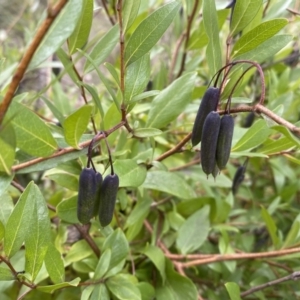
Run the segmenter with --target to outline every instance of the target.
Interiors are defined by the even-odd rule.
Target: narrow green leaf
[[[94,289],[90,298],[88,299],[91,300],[108,300],[112,299],[110,297],[109,292],[105,284],[101,283],[103,284],[98,284]]]
[[[48,273],[52,281],[56,284],[64,282],[65,278],[65,274],[64,265],[61,255],[61,254],[53,244],[51,243],[48,248],[47,252],[45,256],[45,265]]]
[[[155,246],[150,245],[149,244],[143,252],[153,263],[158,270],[162,278],[162,281],[164,285],[166,279],[165,268],[165,258],[164,254],[161,249]]]
[[[55,52],[66,40],[70,36],[74,30],[79,19],[81,14],[83,4],[83,0],[70,0],[59,14],[49,29],[39,46],[33,57],[29,66],[30,69],[34,69]]]
[[[233,36],[235,35],[244,29],[252,20],[255,17],[259,10],[262,4],[262,0],[237,0],[234,8],[233,13],[231,24],[231,35]]]
[[[18,251],[25,240],[27,234],[30,234],[30,229],[31,217],[37,197],[33,182],[30,182],[22,194],[17,203],[7,222],[5,235],[4,242],[4,251],[6,256],[10,257],[14,255]]]
[[[64,127],[65,139],[68,144],[73,147],[79,149],[79,148],[78,144],[81,137],[85,131],[89,122],[91,114],[92,108],[91,106],[87,105],[83,106],[75,112],[65,119],[63,126]]]
[[[207,237],[210,230],[210,224],[209,215],[210,207],[206,205],[204,207],[193,214],[186,220],[180,228],[178,232],[178,236],[176,242],[177,246],[183,254],[186,254],[194,251],[200,248],[205,241]]]
[[[46,98],[47,97],[42,96],[41,98],[45,103],[51,111],[53,113],[54,117],[56,117],[58,121],[59,121],[61,125],[62,124],[64,123],[64,117],[63,115],[51,101]]]
[[[110,278],[109,278],[106,284],[111,293],[115,295],[118,299],[123,300],[141,300],[141,295],[139,290],[131,281],[127,279],[128,275],[124,274],[119,274]]]
[[[192,187],[180,176],[175,173],[169,173],[171,172],[156,170],[158,171],[148,171],[146,179],[142,186],[142,187],[156,190],[164,192],[175,196],[184,199],[188,199],[195,198],[195,193]]]
[[[75,84],[77,84],[78,80],[78,77],[73,67],[74,65],[72,60],[71,60],[69,55],[61,48],[60,48],[56,51],[56,55],[63,65],[64,69],[70,77]]]
[[[292,142],[289,138],[285,137],[284,137],[277,140],[274,140],[267,142],[260,148],[260,152],[265,154],[269,155],[273,153],[278,153],[278,152],[290,149],[294,147],[294,141]]]
[[[31,217],[29,226],[30,230],[28,234],[26,234],[25,239],[25,244],[26,248],[25,253],[25,271],[31,275],[32,281],[34,281],[37,275],[41,268],[47,251],[51,241],[50,232],[50,224],[47,205],[43,196],[39,189],[36,185],[33,185],[33,197],[28,200],[34,202],[34,206],[31,212]]]
[[[139,10],[141,0],[126,0],[123,7],[123,31],[126,32],[126,30],[130,28],[130,27],[133,23],[134,22]]]
[[[180,3],[176,1],[173,1],[165,5],[155,11],[140,23],[129,39],[125,49],[125,59],[126,65],[129,65],[140,58],[144,55],[151,50],[151,49],[163,35],[172,22],[175,16],[180,8]]]
[[[80,282],[81,278],[78,277],[73,280],[69,282],[66,282],[53,285],[41,286],[37,286],[37,290],[47,293],[51,293],[50,294],[59,289],[61,289],[65,287],[74,287],[78,286],[79,282]]]
[[[109,55],[112,51],[116,45],[119,39],[119,25],[117,24],[114,26],[108,31],[106,33],[98,42],[92,50],[90,54],[91,59],[95,62],[95,65],[91,64],[91,63],[88,59],[86,62],[84,68],[84,73],[86,74],[94,70],[94,68],[99,66]]]
[[[298,237],[300,229],[300,222],[297,220],[296,219],[286,237],[283,246],[282,244],[282,249],[288,248],[289,247],[293,247],[291,246],[295,245],[298,240]]]
[[[81,48],[84,46],[88,39],[92,23],[93,17],[93,0],[83,0],[83,6],[81,10],[81,14],[78,22],[75,29],[69,38],[68,42],[69,52],[71,55],[75,53],[76,52],[76,48]]]
[[[279,51],[283,48],[290,42],[292,41],[292,36],[290,35],[277,35],[270,38],[252,50],[249,51],[235,57],[235,60],[239,60],[244,59],[249,60],[256,61],[260,63],[264,61],[268,58],[272,57]]]
[[[218,21],[215,3],[215,1],[203,1],[203,17],[204,27],[206,32],[209,39],[208,45],[206,51],[206,55],[211,75],[215,74],[222,66],[221,45],[220,47],[219,34]]]
[[[105,62],[104,65],[110,73],[112,76],[114,80],[118,86],[119,89],[120,87],[120,81],[119,79],[120,75],[119,73],[113,65],[107,62]]]
[[[125,104],[130,103],[133,97],[141,93],[145,88],[146,87],[149,80],[150,74],[150,58],[149,54],[146,54],[140,58],[130,65],[128,67],[126,70],[125,81]]]
[[[232,50],[233,56],[237,56],[249,51],[255,48],[262,43],[273,36],[281,30],[288,23],[288,19],[272,19],[274,20],[267,21],[254,28],[254,29],[248,32],[239,39],[234,46]]]
[[[2,126],[0,132],[0,143],[1,147],[0,156],[0,172],[4,172],[9,175],[11,174],[11,168],[14,162],[15,157],[16,139],[15,132],[13,126],[9,123],[8,122]]]
[[[10,106],[5,119],[9,119],[12,118],[11,123],[13,125],[15,133],[17,140],[17,146],[25,152],[31,155],[39,157],[41,156],[44,157],[51,155],[57,148],[57,144],[50,131],[46,124],[33,112],[23,105],[13,101]]]
[[[158,129],[154,128],[139,128],[134,130],[134,135],[135,137],[144,138],[150,137],[157,136],[162,134],[162,131]]]
[[[9,281],[16,280],[10,269],[2,267],[0,267],[0,281]]]
[[[259,120],[253,124],[236,144],[232,147],[232,151],[244,151],[249,149],[254,148],[262,144],[268,137],[271,132],[271,131],[267,126],[265,121],[263,120]]]
[[[225,286],[230,298],[230,300],[241,300],[240,295],[240,287],[234,282],[229,282],[225,284]]]
[[[57,207],[57,214],[60,219],[66,222],[74,224],[79,223],[79,221],[77,217],[77,195],[76,195],[59,203]]]
[[[6,224],[8,220],[10,215],[14,208],[13,200],[12,200],[11,196],[5,193],[1,195],[0,215],[0,221],[4,224],[2,225],[6,225]]]
[[[0,220],[0,242],[1,242],[5,235],[5,228],[2,222]]]
[[[188,73],[174,81],[157,96],[153,99],[151,107],[148,116],[146,127],[158,128],[158,129],[166,126],[178,116],[183,110],[186,105],[190,102],[196,76],[196,73]]]
[[[108,247],[102,254],[95,270],[94,276],[93,279],[100,279],[104,276],[108,269],[110,264],[111,256],[111,251]]]
[[[281,133],[292,142],[295,146],[300,147],[300,139],[291,133],[285,126],[279,125],[274,125],[276,126],[272,126],[271,128]]]
[[[272,240],[273,245],[277,248],[278,248],[279,244],[280,241],[278,236],[277,235],[277,228],[275,223],[268,211],[263,207],[262,206],[261,212],[262,218],[263,218],[267,228]]]
[[[133,97],[131,101],[132,102],[136,102],[144,99],[147,98],[155,96],[156,96],[161,92],[158,90],[150,90],[152,91],[147,91]]]

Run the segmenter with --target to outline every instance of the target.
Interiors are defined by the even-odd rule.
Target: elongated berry
[[[95,201],[94,206],[93,216],[97,216],[99,211],[100,201],[100,193],[103,180],[102,175],[100,173],[96,172],[95,179],[97,188],[96,191],[96,197]]]
[[[232,189],[233,195],[235,195],[241,183],[243,182],[246,169],[246,166],[244,165],[240,166],[239,166],[234,176],[232,185]]]
[[[102,180],[102,176],[91,168],[84,168],[81,173],[79,179],[79,189],[78,193],[77,212],[77,216],[79,221],[83,224],[87,224],[94,215],[94,208],[96,203],[99,196]]]
[[[99,220],[102,227],[109,225],[112,220],[113,216],[116,199],[119,185],[119,180],[118,175],[114,174],[112,175],[107,175],[104,179],[101,187],[100,196],[99,216]]]
[[[197,113],[192,132],[191,140],[194,147],[196,145],[201,141],[202,137],[202,133],[204,122],[207,116],[211,111],[215,111],[217,108],[220,97],[220,92],[219,88],[211,87],[209,87],[205,93],[203,97]]]
[[[208,114],[206,118],[203,126],[201,146],[201,163],[203,171],[208,175],[214,172],[216,160],[216,151],[217,145],[220,126],[220,117],[218,113],[213,111]]]
[[[244,120],[243,119],[242,126],[243,128],[247,128],[251,127],[255,119],[255,113],[253,112],[249,112]]]
[[[222,170],[226,165],[229,159],[231,148],[233,134],[234,126],[234,120],[232,116],[230,115],[224,115],[221,119],[220,125],[220,129],[218,138],[216,154],[216,161],[219,169]]]

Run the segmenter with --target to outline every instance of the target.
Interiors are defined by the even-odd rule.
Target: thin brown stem
[[[190,162],[178,167],[170,168],[169,170],[170,172],[179,171],[194,165],[196,165],[200,163],[200,158],[196,159]]]
[[[25,188],[21,185],[15,181],[13,180],[11,183],[11,185],[15,187],[17,189],[22,193],[24,192]]]
[[[300,271],[296,271],[289,275],[272,281],[270,281],[266,283],[252,288],[240,294],[241,297],[245,297],[256,292],[264,289],[271,286],[280,284],[284,282],[292,280],[295,281],[300,279]]]
[[[33,56],[44,37],[47,32],[54,21],[65,5],[67,4],[68,0],[60,0],[55,6],[48,9],[48,14],[46,19],[42,23],[28,48],[22,58],[13,77],[11,82],[5,95],[4,96],[3,100],[0,105],[0,126],[2,123],[5,115],[7,111],[12,100],[16,90],[26,71]]]
[[[102,0],[102,4],[107,16],[108,16],[109,20],[112,25],[115,25],[115,21],[109,13],[108,8],[106,2],[106,0]]]
[[[185,39],[184,51],[181,62],[180,69],[177,75],[177,78],[180,77],[184,70],[187,53],[187,50],[190,37],[191,28],[194,18],[196,14],[197,9],[199,2],[199,0],[195,0],[193,8],[191,13],[188,17],[187,30],[186,28]]]

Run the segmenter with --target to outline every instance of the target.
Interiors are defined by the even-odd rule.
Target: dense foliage
[[[139,0],[98,1],[89,0],[49,1],[49,8],[38,0],[25,2],[19,11],[0,2],[0,17],[5,10],[9,19],[0,18],[0,67],[0,300],[21,299],[141,300],[252,299],[299,299],[300,293],[298,280],[300,264],[299,165],[300,130],[298,121],[300,113],[299,66],[299,1],[247,0],[226,1],[194,0],[153,1]],[[229,161],[223,170],[212,169],[205,159],[214,159],[216,155],[207,146],[213,138],[216,144],[232,126],[232,118],[218,136],[211,127],[202,131],[202,142],[197,138],[190,142],[191,134],[201,100],[209,86],[219,87],[221,94],[217,111],[221,116],[230,114],[235,120]],[[116,201],[112,222],[104,228],[100,225],[109,223],[112,210],[100,205],[100,214],[85,204],[92,203],[98,190],[96,172],[113,182],[104,181],[102,196],[108,204]],[[214,111],[214,123],[221,127],[219,118]],[[221,143],[229,152],[228,141],[223,139]],[[78,209],[78,189],[82,192]],[[225,163],[218,157],[218,165],[222,167]],[[207,174],[201,169],[201,158]],[[219,147],[217,154],[223,155]]]

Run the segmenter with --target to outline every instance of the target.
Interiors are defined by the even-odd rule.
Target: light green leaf
[[[10,269],[2,267],[0,267],[0,281],[9,281],[16,280]]]
[[[225,286],[230,298],[230,300],[241,300],[240,295],[240,287],[234,282],[229,282],[225,284]]]
[[[15,133],[17,140],[17,146],[25,152],[31,155],[39,157],[41,156],[44,157],[51,155],[57,148],[57,144],[51,133],[49,129],[43,121],[33,112],[23,105],[13,101],[10,106],[5,119],[12,119],[11,122],[14,128]]]
[[[144,99],[147,98],[155,96],[156,96],[161,92],[158,90],[150,90],[152,91],[147,91],[133,97],[131,101],[132,102],[136,102]]]
[[[295,146],[300,147],[300,139],[291,133],[285,126],[279,125],[274,125],[276,126],[272,126],[271,128],[281,133],[291,142],[292,142]]]
[[[241,37],[235,44],[232,50],[233,56],[237,56],[249,51],[255,48],[262,43],[273,36],[281,30],[288,23],[288,19],[272,19],[274,20],[267,21],[261,24]]]
[[[194,251],[200,248],[205,241],[207,237],[210,230],[210,224],[209,215],[210,207],[206,205],[201,209],[197,211],[188,218],[179,229],[177,238],[176,243],[177,246],[183,254],[186,254]]]
[[[120,78],[120,74],[119,70],[117,71],[115,67],[111,64],[107,62],[105,62],[104,65],[110,73],[114,80],[118,86],[119,89],[120,87],[120,81],[119,76]]]
[[[69,51],[70,55],[74,54],[76,52],[76,48],[81,48],[84,46],[88,39],[92,23],[93,17],[93,0],[83,0],[83,6],[81,10],[81,14],[78,22],[75,29],[69,38],[68,43]]]
[[[215,74],[222,66],[221,45],[220,47],[219,34],[218,21],[215,3],[215,1],[203,1],[203,17],[204,27],[207,35],[209,39],[208,45],[206,51],[206,55],[211,75]]]
[[[83,260],[85,258],[89,257],[90,255],[94,255],[94,253],[90,246],[89,245],[85,240],[80,240],[73,244],[66,256],[64,260],[65,262],[65,266],[67,266],[71,263]]]
[[[78,143],[82,135],[85,131],[89,122],[91,114],[92,107],[87,105],[86,105],[84,106],[83,106],[75,112],[65,119],[63,126],[64,127],[65,139],[68,144],[73,147],[79,149]]]
[[[78,77],[73,67],[74,65],[74,64],[70,57],[63,49],[64,48],[60,48],[56,51],[56,55],[61,62],[64,68],[64,71],[67,72],[67,73],[75,84],[78,84]],[[59,107],[56,108],[63,113],[63,111],[59,110]]]
[[[193,90],[196,77],[196,73],[188,73],[174,81],[157,96],[153,99],[151,107],[148,116],[146,127],[159,128],[165,127],[167,125],[172,121],[182,112],[184,108],[191,100],[191,95]]]
[[[255,61],[259,63],[263,62],[264,61],[268,58],[272,57],[279,51],[283,48],[290,42],[292,41],[292,36],[290,35],[277,35],[270,38],[255,48],[254,49],[242,54],[235,57],[235,60],[240,60],[242,59]]]
[[[49,29],[39,46],[33,57],[31,62],[29,66],[30,69],[34,69],[55,52],[66,40],[70,36],[74,30],[79,19],[81,14],[83,4],[83,0],[70,0],[59,14]]]
[[[260,145],[266,140],[271,132],[271,131],[267,126],[265,121],[263,120],[259,120],[253,124],[236,144],[232,147],[232,151],[236,152],[237,151],[243,151],[251,149]]]
[[[45,97],[43,96],[41,96],[41,98],[45,103],[51,111],[55,118],[57,118],[57,120],[61,123],[59,124],[63,124],[64,120],[64,116],[63,115],[60,111],[55,105],[54,103],[53,103]]]
[[[138,289],[139,288],[142,298],[142,300],[150,300],[155,299],[155,291],[154,286],[147,282],[139,282],[137,285]]]
[[[37,290],[47,293],[51,293],[50,294],[59,289],[61,289],[65,287],[74,287],[78,286],[79,283],[81,279],[78,277],[73,280],[69,282],[66,282],[53,285],[41,286],[37,286]]]
[[[0,156],[0,172],[4,172],[9,175],[11,174],[11,168],[14,162],[15,157],[16,139],[16,138],[13,126],[9,123],[8,122],[2,126],[0,132],[0,143],[1,147]]]
[[[134,130],[134,135],[135,137],[144,138],[157,136],[162,134],[162,131],[158,129],[154,128],[138,128]]]
[[[114,26],[108,31],[106,33],[98,42],[92,50],[89,56],[90,56],[93,61],[94,61],[96,66],[98,66],[109,56],[116,45],[119,39],[119,25],[117,24]],[[86,74],[94,70],[95,66],[88,60],[87,60],[84,67],[84,73]]]
[[[79,221],[77,217],[77,195],[76,195],[59,203],[57,207],[57,214],[60,219],[66,222],[74,224],[79,223]]]
[[[34,206],[31,212],[31,218],[29,226],[30,229],[28,234],[26,234],[25,239],[25,259],[25,271],[31,275],[32,281],[34,281],[36,277],[42,266],[46,253],[51,242],[50,231],[50,224],[47,205],[43,196],[39,189],[36,185],[33,185],[33,196],[28,200],[33,202]]]
[[[58,184],[71,190],[76,191],[78,190],[79,181],[78,177],[80,175],[75,172],[64,170],[56,169],[52,169],[44,173],[44,178],[47,178],[54,181]]]
[[[2,195],[7,189],[9,187],[14,176],[12,173],[12,175],[8,175],[4,173],[0,172],[0,195]],[[0,212],[1,210],[1,205],[0,207]]]
[[[14,205],[11,196],[5,193],[1,195],[0,215],[0,220],[4,226],[7,222],[10,215],[14,208]]]
[[[284,249],[290,247],[291,247],[296,244],[300,230],[300,224],[299,220],[295,220],[291,228],[286,237],[283,246],[282,244],[282,249]]]
[[[141,300],[141,295],[139,289],[131,281],[127,279],[128,275],[124,274],[119,274],[110,278],[109,278],[106,284],[111,293],[115,295],[119,300]]]
[[[100,279],[104,276],[108,269],[110,264],[111,256],[111,252],[110,248],[107,248],[101,255],[100,259],[95,270],[95,271],[93,279]]]
[[[30,229],[31,217],[35,204],[37,195],[36,194],[36,190],[34,186],[33,182],[30,182],[22,194],[17,203],[7,222],[6,226],[6,230],[4,240],[4,251],[6,256],[11,257],[19,250],[25,239],[27,234],[30,234]]]
[[[123,31],[126,32],[126,30],[130,28],[130,27],[133,23],[134,22],[139,10],[141,0],[126,0],[123,7]]]
[[[233,36],[235,35],[244,29],[252,20],[255,17],[259,10],[262,4],[262,0],[237,0],[234,8],[233,13],[231,24],[231,35]]]
[[[274,153],[278,153],[278,152],[290,149],[294,147],[294,140],[293,142],[289,139],[291,138],[284,137],[277,140],[274,140],[266,142],[260,149],[260,152],[268,155]]]
[[[110,300],[109,290],[108,292],[106,285],[102,283],[103,284],[98,284],[94,289],[90,298],[88,299],[91,300]]]
[[[165,268],[165,258],[164,254],[161,249],[155,246],[150,245],[149,244],[143,252],[153,263],[158,270],[162,278],[162,281],[164,285],[166,279]]]
[[[146,54],[127,67],[126,71],[125,80],[125,104],[130,103],[133,97],[141,93],[145,88],[146,87],[149,80],[150,74],[150,58],[149,54]]]
[[[47,251],[45,258],[45,265],[49,275],[52,281],[56,284],[64,282],[65,278],[65,274],[64,265],[61,255],[61,254],[53,244],[50,244]]]
[[[144,188],[152,189],[167,193],[183,199],[188,199],[195,198],[195,192],[191,187],[184,179],[184,178],[174,173],[169,172],[165,171],[158,170],[156,171],[148,171],[146,179],[142,186]]]
[[[280,241],[278,236],[277,235],[277,228],[275,223],[268,211],[263,207],[262,206],[261,212],[262,218],[263,218],[267,228],[272,240],[273,244],[277,249]]]
[[[176,1],[172,1],[158,9],[141,22],[133,33],[128,41],[127,45],[125,49],[125,59],[126,65],[129,65],[140,58],[144,55],[151,50],[151,49],[163,35],[172,22],[175,16],[180,8],[180,3]]]
[[[146,167],[143,165],[139,165],[133,160],[127,159],[123,159],[125,160],[116,160],[116,161],[113,166],[114,168],[115,173],[118,174],[120,183],[119,182],[119,187],[137,187],[141,185],[144,181],[146,177],[146,172],[147,174]],[[105,175],[109,173],[110,172],[108,169]]]

